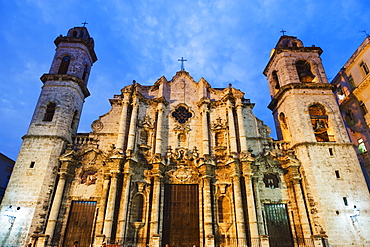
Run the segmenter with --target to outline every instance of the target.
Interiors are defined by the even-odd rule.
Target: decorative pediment
[[[104,165],[105,155],[103,155],[102,151],[99,150],[95,148],[91,148],[86,150],[81,151],[79,161],[80,159],[80,163],[85,167],[100,165]]]
[[[264,152],[256,157],[256,158],[253,164],[260,172],[274,172],[278,170],[282,169],[281,163],[279,161],[278,156],[279,155],[274,152],[270,151],[266,152]]]
[[[187,71],[181,70],[182,71],[178,71],[175,76],[171,79],[170,83],[172,83],[178,80],[182,77],[184,77],[195,83],[194,79],[190,75]]]
[[[199,175],[196,171],[189,167],[185,166],[181,166],[176,169],[171,170],[166,173],[168,176],[171,182],[175,184],[190,184],[197,183],[198,181]]]

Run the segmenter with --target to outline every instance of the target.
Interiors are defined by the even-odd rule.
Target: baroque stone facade
[[[124,88],[110,100],[111,110],[92,123],[92,132],[83,134],[75,132],[85,96],[90,95],[86,86],[92,64],[97,59],[93,49],[93,42],[85,27],[71,29],[65,37],[61,36],[56,39],[57,50],[50,72],[41,77],[44,87],[22,147],[0,211],[0,246],[70,246],[78,241],[79,246],[203,246],[356,246],[370,245],[370,213],[368,209],[370,198],[353,147],[348,138],[330,85],[327,81],[320,59],[321,49],[316,47],[304,47],[302,41],[290,36],[281,36],[264,72],[268,79],[272,100],[269,107],[273,112],[278,129],[279,141],[269,138],[270,129],[252,113],[254,104],[244,97],[244,93],[230,85],[225,88],[214,88],[202,77],[197,83],[185,70],[179,71],[171,80],[161,76],[152,86],[144,86],[134,82]]]

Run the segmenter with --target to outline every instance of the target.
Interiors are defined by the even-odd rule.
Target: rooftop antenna
[[[362,30],[364,31],[360,31],[358,32],[363,32],[368,38],[370,35],[365,31],[367,30]]]

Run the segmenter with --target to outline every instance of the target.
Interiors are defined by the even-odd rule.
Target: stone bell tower
[[[272,100],[269,106],[273,113],[279,139],[288,141],[300,163],[299,174],[303,189],[308,213],[308,219],[312,227],[303,227],[304,237],[309,238],[316,235],[320,235],[328,239],[329,243],[335,246],[369,246],[370,232],[369,223],[370,217],[367,209],[370,202],[369,194],[355,152],[346,132],[332,91],[332,87],[327,80],[320,56],[323,51],[318,47],[305,47],[301,41],[295,37],[283,35],[279,40],[276,46],[272,51],[270,59],[265,69],[264,73],[268,80]],[[354,205],[364,213],[354,221],[352,216]]]
[[[30,236],[42,233],[44,230],[54,191],[56,179],[58,175],[59,161],[60,154],[64,151],[67,143],[71,142],[72,138],[76,133],[84,101],[90,94],[87,88],[87,83],[92,65],[97,59],[94,49],[94,41],[90,36],[86,27],[76,27],[69,30],[67,36],[60,36],[55,39],[56,51],[49,73],[42,75],[41,80],[44,84],[27,133],[23,138],[23,143],[14,168],[0,211],[0,246],[23,246],[30,241]]]

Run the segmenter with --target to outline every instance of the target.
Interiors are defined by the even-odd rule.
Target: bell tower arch
[[[272,99],[268,107],[272,110],[278,135],[278,139],[290,142],[290,145],[301,164],[299,168],[299,173],[302,189],[305,194],[304,199],[307,206],[307,212],[310,228],[302,226],[303,238],[309,238],[313,235],[327,236],[330,244],[337,246],[344,246],[349,243],[356,242],[359,237],[369,236],[369,230],[366,226],[358,232],[354,232],[350,214],[351,210],[354,205],[366,208],[370,200],[369,195],[356,154],[346,132],[333,92],[333,86],[327,80],[320,56],[323,52],[320,47],[305,47],[302,41],[292,36],[282,35],[271,53],[270,59],[263,73],[267,78]],[[342,231],[335,230],[340,224]],[[340,180],[337,175],[340,170],[341,174]],[[352,191],[356,187],[356,194]],[[364,216],[367,220],[369,215]],[[351,197],[351,202],[347,201]]]
[[[72,137],[76,134],[84,101],[90,94],[87,87],[90,71],[93,64],[97,59],[94,49],[94,41],[90,36],[86,27],[74,27],[68,31],[66,36],[61,35],[55,39],[56,51],[49,72],[41,76],[43,86],[27,133],[23,138],[23,142],[6,192],[0,210],[0,216],[6,215],[6,210],[13,210],[14,218],[10,226],[6,217],[0,217],[0,240],[0,245],[11,246],[25,246],[33,234],[44,234],[46,222],[49,214],[59,167],[59,157],[64,151],[67,144],[72,142]]]

